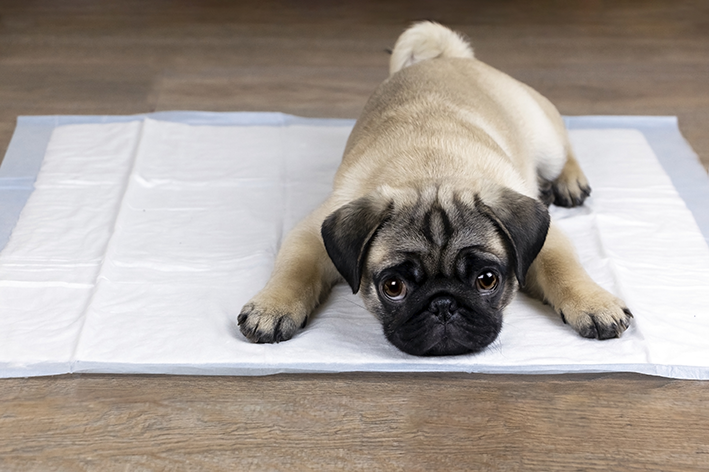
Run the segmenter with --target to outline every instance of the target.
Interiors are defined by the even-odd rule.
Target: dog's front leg
[[[305,326],[309,315],[338,279],[339,275],[327,254],[320,233],[320,228],[327,211],[323,206],[297,225],[286,237],[277,257],[272,275],[266,286],[243,307],[238,317],[238,324],[242,333],[253,342],[264,343],[278,342],[290,339],[299,329]]]
[[[627,329],[633,316],[623,301],[612,295],[593,281],[581,265],[570,242],[552,222],[544,246],[528,271],[526,283],[523,289],[532,295],[550,304],[561,317],[563,321],[575,329],[581,336],[589,338],[606,339],[618,337]]]

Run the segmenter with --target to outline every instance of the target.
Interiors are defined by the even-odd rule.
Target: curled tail
[[[390,75],[395,73],[404,68],[424,60],[440,57],[450,57],[473,58],[473,50],[469,44],[462,36],[446,27],[434,22],[425,21],[414,24],[399,37],[394,47],[390,61]]]

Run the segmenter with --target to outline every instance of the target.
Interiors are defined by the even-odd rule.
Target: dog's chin
[[[446,319],[442,319],[438,314],[427,310],[419,313],[409,319],[398,327],[385,329],[385,333],[389,341],[405,353],[420,356],[439,356],[458,355],[479,352],[489,345],[497,338],[502,326],[502,317],[498,314],[478,314],[462,307]]]

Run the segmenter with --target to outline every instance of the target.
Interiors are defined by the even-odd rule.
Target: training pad
[[[240,307],[265,284],[284,234],[327,195],[353,122],[348,120],[308,120],[276,114],[175,114],[126,117],[41,117],[21,120],[0,174],[1,214],[8,229],[0,258],[0,377],[60,374],[73,372],[256,375],[285,372],[432,371],[504,373],[547,373],[629,371],[680,378],[709,379],[709,249],[698,223],[705,215],[689,209],[655,154],[660,150],[668,166],[673,154],[688,154],[681,137],[676,148],[660,149],[643,125],[633,129],[634,121],[568,120],[573,147],[594,191],[583,207],[573,209],[550,208],[554,220],[570,236],[586,269],[599,284],[624,299],[635,315],[631,328],[619,339],[599,341],[580,338],[547,306],[520,293],[506,310],[501,336],[481,354],[425,358],[404,354],[386,341],[380,325],[345,284],[337,285],[329,299],[315,312],[306,328],[289,341],[271,345],[249,344],[235,326]],[[653,122],[661,132],[679,136],[673,121]],[[709,188],[705,173],[700,177],[699,194]]]

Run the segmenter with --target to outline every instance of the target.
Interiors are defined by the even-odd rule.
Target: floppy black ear
[[[504,189],[495,204],[487,205],[478,200],[478,204],[488,216],[492,219],[507,238],[513,250],[515,259],[515,273],[520,285],[524,285],[527,272],[532,263],[544,245],[550,222],[550,216],[546,207],[539,201],[508,189]]]
[[[361,274],[366,258],[366,252],[373,237],[379,227],[388,217],[390,210],[388,202],[383,204],[370,197],[362,197],[343,206],[327,217],[321,226],[321,233],[325,247],[329,256],[337,269],[356,294],[359,290]]]

